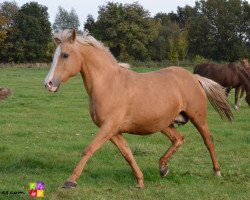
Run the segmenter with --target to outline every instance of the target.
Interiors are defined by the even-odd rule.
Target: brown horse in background
[[[242,65],[235,64],[237,63],[221,64],[205,63],[197,65],[194,70],[194,74],[198,74],[204,77],[206,77],[213,80],[221,85],[226,88],[227,88],[226,92],[228,96],[231,89],[235,87],[235,109],[238,110],[239,108],[239,104],[238,97],[242,84],[243,81],[242,76],[239,75],[242,74],[242,68],[246,68],[247,67],[242,64],[248,64],[247,60],[243,60],[241,64]],[[241,92],[241,99],[243,95],[243,92]]]
[[[131,167],[135,174],[139,189],[144,186],[142,173],[134,158],[132,153],[123,136],[124,133],[146,135],[161,132],[171,140],[172,145],[163,155],[159,161],[160,173],[162,177],[166,176],[169,172],[167,164],[171,156],[184,143],[184,138],[175,128],[174,124],[185,124],[190,120],[200,133],[209,152],[211,157],[215,174],[220,176],[220,168],[216,156],[213,141],[207,123],[207,116],[206,95],[220,116],[232,121],[233,116],[223,89],[220,85],[209,79],[191,73],[179,67],[172,67],[148,73],[137,73],[120,66],[107,48],[101,43],[85,32],[83,36],[76,36],[76,32],[66,30],[54,36],[54,39],[57,45],[51,68],[44,82],[45,86],[49,91],[53,92],[57,91],[61,83],[65,82],[71,77],[80,72],[89,98],[90,113],[93,121],[100,129],[90,144],[84,150],[80,161],[67,181],[65,182],[64,187],[69,188],[76,186],[76,181],[81,174],[89,158],[102,146],[109,140],[118,148]]]

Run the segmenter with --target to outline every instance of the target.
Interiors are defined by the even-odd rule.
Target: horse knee
[[[81,156],[83,157],[86,156],[90,157],[93,153],[93,150],[92,152],[91,148],[85,148],[87,149],[83,149],[85,150],[83,151]]]

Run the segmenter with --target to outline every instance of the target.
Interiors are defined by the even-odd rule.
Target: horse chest
[[[94,101],[92,101],[94,100],[90,101],[89,106],[90,114],[92,119],[95,124],[99,127],[103,124],[104,121],[106,116],[105,111],[105,110],[102,106],[98,104]]]
[[[100,127],[100,120],[97,114],[96,106],[94,102],[90,101],[89,106],[90,114],[93,121],[96,125]]]

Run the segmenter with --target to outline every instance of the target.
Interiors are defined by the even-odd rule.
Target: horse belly
[[[155,122],[151,121],[147,123],[135,123],[137,122],[129,123],[125,123],[121,132],[124,132],[137,135],[149,135],[160,131],[164,129],[164,127],[166,127],[170,125],[170,122],[166,122],[168,121],[153,123]]]
[[[169,104],[167,100],[163,102],[157,102],[148,104],[142,104],[136,108],[132,109],[129,113],[125,118],[123,125],[124,131],[132,134],[145,135],[154,133],[160,131],[174,123],[175,119],[181,111],[181,107],[177,100],[175,100],[170,103]]]

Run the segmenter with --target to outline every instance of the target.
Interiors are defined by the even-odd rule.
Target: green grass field
[[[222,178],[213,176],[211,159],[200,135],[191,123],[179,128],[185,137],[185,143],[174,155],[169,163],[170,173],[165,179],[160,177],[158,167],[158,160],[171,144],[166,137],[159,133],[144,137],[138,136],[126,135],[127,140],[144,175],[145,189],[136,189],[136,181],[131,169],[113,144],[109,142],[102,147],[87,163],[85,170],[79,179],[77,189],[61,189],[62,185],[68,177],[79,160],[82,151],[91,140],[98,129],[91,120],[88,109],[88,99],[80,75],[73,78],[66,84],[62,85],[58,93],[48,93],[43,86],[43,81],[47,73],[48,69],[22,68],[0,68],[0,86],[11,87],[13,94],[9,99],[0,102],[0,199],[29,199],[28,186],[29,182],[43,181],[45,185],[45,199],[109,199],[139,199],[143,200],[150,199],[196,199],[213,199],[217,200],[236,199],[250,199],[250,125],[249,118],[250,110],[245,101],[238,112],[234,111],[235,119],[232,123],[222,121],[217,113],[208,105],[208,118],[210,130],[213,134],[217,155],[221,168]],[[21,191],[26,194],[3,194],[4,191],[15,192]],[[142,72],[152,70],[148,69],[137,68],[133,70]],[[230,102],[233,106],[233,95],[231,94]]]

